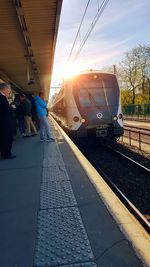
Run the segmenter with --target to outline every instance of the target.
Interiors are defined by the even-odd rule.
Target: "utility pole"
[[[113,65],[114,74],[116,75],[117,73],[116,69],[116,65]]]

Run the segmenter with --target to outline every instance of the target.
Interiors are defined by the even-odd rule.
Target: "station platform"
[[[79,162],[61,133],[51,120],[51,125],[55,138],[55,142],[39,142],[39,136],[27,138],[17,137],[13,145],[13,152],[17,155],[16,159],[6,160],[0,160],[0,267],[91,267],[140,267],[144,265],[138,257],[130,242],[122,232],[90,180],[87,174]]]

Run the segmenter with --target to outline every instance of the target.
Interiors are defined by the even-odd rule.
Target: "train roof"
[[[115,74],[107,72],[106,72],[99,70],[90,69],[88,70],[84,70],[77,73],[77,75],[84,74],[89,74],[96,73],[107,74],[111,74],[115,75]]]
[[[79,76],[92,74],[96,74],[107,75],[105,74],[110,75],[116,77],[116,74],[110,73],[111,72],[106,72],[98,70],[94,70],[93,69],[89,70],[86,70],[75,73],[73,76],[64,78],[64,82],[69,80],[73,80],[77,77]]]
[[[99,70],[84,70],[86,71],[79,72],[70,77],[67,77],[63,79],[63,84],[67,82],[68,81],[72,81],[76,79],[76,78],[82,76],[83,74],[83,76],[91,74],[95,75],[95,74],[99,75],[97,74],[105,75],[109,75],[115,77],[116,77],[116,74],[108,72],[103,72]]]

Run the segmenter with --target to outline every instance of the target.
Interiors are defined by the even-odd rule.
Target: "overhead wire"
[[[103,1],[99,9],[98,10],[98,11],[93,20],[88,30],[83,39],[82,43],[81,43],[75,56],[73,61],[75,61],[81,52],[82,49],[91,33],[95,26],[98,20],[102,14],[107,5],[109,1],[110,0],[103,0]]]
[[[68,60],[69,61],[72,55],[73,50],[77,39],[80,32],[81,27],[83,23],[83,21],[85,17],[87,10],[91,0],[88,0],[84,13],[82,17],[81,22],[78,29],[76,36],[74,41],[69,55]]]
[[[74,61],[75,61],[81,52],[82,49],[90,35],[96,24],[98,20],[102,14],[106,7],[109,1],[110,0],[103,0],[102,5],[101,3],[100,8],[98,5],[98,10],[91,24],[90,25],[90,26],[83,39],[82,42],[79,47],[73,60]],[[72,54],[73,50],[72,48],[70,55],[69,56],[69,60]],[[77,41],[75,41],[73,45],[73,49],[75,45],[75,43]],[[80,30],[78,30],[78,34],[79,34]],[[77,36],[79,35],[76,35],[76,39],[77,39]]]

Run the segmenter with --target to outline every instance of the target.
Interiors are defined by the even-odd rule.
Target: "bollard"
[[[131,130],[129,130],[129,144],[131,147]]]
[[[139,130],[139,150],[141,150],[141,134]]]

